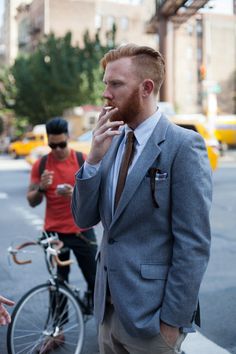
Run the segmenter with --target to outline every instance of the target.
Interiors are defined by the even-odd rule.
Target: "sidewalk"
[[[185,354],[229,354],[231,353],[209,340],[200,333],[196,332],[188,335],[181,348]]]

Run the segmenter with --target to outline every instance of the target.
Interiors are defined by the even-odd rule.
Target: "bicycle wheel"
[[[12,316],[12,321],[8,328],[7,337],[8,354],[23,354],[44,353],[43,349],[51,342],[55,345],[56,353],[81,354],[84,338],[84,324],[83,315],[79,304],[73,293],[63,285],[59,285],[57,289],[55,285],[47,284],[41,284],[28,291],[20,300],[14,310]]]

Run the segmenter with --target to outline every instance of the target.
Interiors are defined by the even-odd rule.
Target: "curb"
[[[183,354],[200,354],[198,353],[205,354],[230,354],[230,352],[219,346],[205,337],[199,332],[195,332],[197,333],[189,333],[182,345]]]

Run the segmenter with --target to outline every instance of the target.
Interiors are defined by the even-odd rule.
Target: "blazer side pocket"
[[[169,269],[169,265],[151,264],[141,264],[141,276],[145,279],[149,279],[166,280],[167,278]]]

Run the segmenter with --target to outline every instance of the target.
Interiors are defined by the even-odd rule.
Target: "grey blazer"
[[[112,301],[121,321],[131,336],[151,337],[159,333],[160,319],[171,325],[179,327],[191,327],[197,305],[199,289],[209,258],[210,240],[209,212],[211,203],[212,191],[211,171],[203,139],[199,134],[176,126],[162,116],[135,165],[128,176],[118,207],[112,217],[109,199],[108,176],[122,137],[113,138],[113,143],[103,160],[98,173],[89,179],[82,179],[82,169],[77,173],[72,202],[72,210],[76,224],[83,228],[97,224],[101,219],[104,229],[103,238],[97,258],[97,269],[95,291],[95,315],[100,324],[103,320],[105,307],[107,282],[109,285]]]

